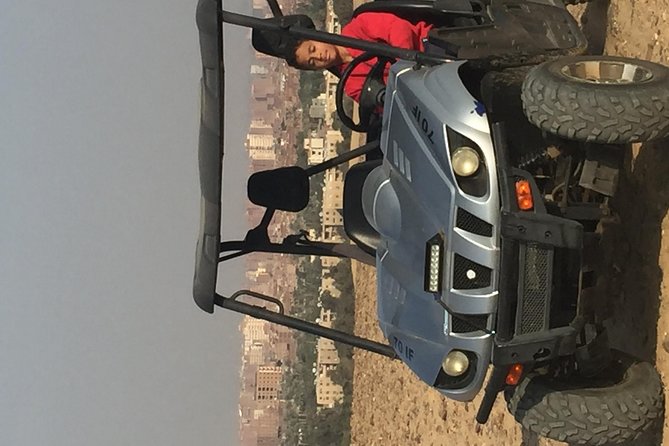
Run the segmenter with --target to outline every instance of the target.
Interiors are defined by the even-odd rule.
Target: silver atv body
[[[443,358],[453,349],[465,350],[476,354],[477,369],[473,379],[463,388],[439,390],[451,398],[458,400],[471,400],[481,388],[491,356],[493,327],[496,308],[499,253],[497,231],[500,207],[493,146],[487,118],[478,101],[471,96],[459,77],[460,61],[421,70],[413,70],[411,64],[399,62],[391,68],[384,113],[381,146],[384,156],[383,164],[370,173],[363,190],[363,209],[368,220],[381,236],[382,241],[377,251],[378,316],[382,330],[401,358],[425,382],[434,384],[441,369]],[[487,189],[481,197],[469,195],[460,188],[450,163],[448,129],[465,136],[479,146],[484,158]],[[442,292],[437,294],[425,291],[426,257],[423,247],[437,234],[443,241]]]

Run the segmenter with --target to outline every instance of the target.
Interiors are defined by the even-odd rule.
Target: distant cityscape
[[[252,120],[247,134],[245,146],[248,151],[251,173],[296,164],[300,155],[311,166],[337,155],[337,146],[345,140],[344,135],[333,127],[337,78],[329,73],[324,73],[324,90],[305,108],[300,99],[300,72],[287,66],[283,60],[257,53],[250,69],[252,84],[250,106]],[[240,422],[240,446],[280,446],[285,438],[282,423],[286,402],[282,388],[287,367],[295,361],[297,348],[292,330],[245,316],[239,328],[243,336],[243,350],[239,404]],[[299,263],[294,255],[253,253],[245,256],[246,266],[245,288],[279,298],[283,303],[286,313],[290,313],[297,282]],[[343,221],[342,217],[344,172],[338,169],[326,171],[322,185],[322,197],[319,210],[320,228],[309,228],[307,233],[310,240],[334,242],[342,241]],[[332,373],[340,363],[339,354],[333,342],[326,339],[316,341],[316,361],[313,368],[317,410],[330,410],[345,397],[343,387],[332,380]],[[269,227],[270,240],[279,242],[296,231],[294,214],[277,211]],[[336,258],[311,259],[320,263],[321,277],[319,291],[337,299],[341,294],[329,272],[341,261]],[[326,0],[325,27],[329,32],[339,32],[340,25],[333,8],[332,0]],[[254,228],[262,219],[265,209],[249,204],[246,214],[249,226]],[[330,328],[338,315],[319,304],[320,312],[316,322]],[[253,0],[254,16],[266,17],[270,14],[265,0]],[[296,0],[282,1],[283,12],[290,13],[298,8]],[[312,124],[306,131],[302,126],[306,119]]]

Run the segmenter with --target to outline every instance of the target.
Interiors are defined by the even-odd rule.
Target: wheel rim
[[[653,76],[651,71],[639,65],[626,61],[604,60],[587,60],[585,61],[580,61],[565,65],[561,69],[561,73],[568,78],[581,82],[595,84],[611,84],[622,85],[642,83],[650,80]]]

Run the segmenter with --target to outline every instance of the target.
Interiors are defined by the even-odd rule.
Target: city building
[[[321,407],[332,408],[337,403],[343,401],[343,388],[341,385],[334,383],[328,374],[328,370],[323,367],[316,380],[316,404]]]
[[[278,400],[281,388],[282,372],[282,368],[279,366],[259,366],[256,372],[256,380],[255,399],[258,401],[273,401]]]
[[[341,295],[341,291],[338,289],[334,279],[328,275],[330,271],[328,270],[323,272],[321,280],[320,290],[322,293],[326,292],[330,294],[333,298],[339,298]]]
[[[272,126],[262,121],[254,120],[251,124],[246,140],[246,146],[249,152],[249,156],[252,160],[265,161],[274,161],[276,158],[275,148],[276,140]]]
[[[309,118],[314,119],[325,120],[326,114],[326,106],[327,102],[325,93],[321,93],[317,98],[313,98],[311,106],[309,108]]]
[[[250,345],[247,353],[248,361],[248,365],[259,365],[265,363],[265,353],[264,342],[257,341]]]
[[[250,348],[253,344],[258,342],[262,343],[267,341],[269,337],[267,328],[268,322],[248,316],[244,317],[242,332],[244,339],[244,352],[246,355]]]
[[[325,155],[326,159],[333,158],[337,156],[337,145],[345,140],[342,134],[339,130],[333,130],[331,129],[326,131],[325,136]]]
[[[313,137],[304,139],[304,149],[307,153],[308,164],[313,165],[318,164],[323,162],[325,158],[325,154],[324,139],[321,137]]]
[[[261,408],[256,410],[256,419],[257,446],[280,446],[280,428],[281,412],[278,403],[270,403]]]

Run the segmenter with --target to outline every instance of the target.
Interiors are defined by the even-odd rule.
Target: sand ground
[[[610,226],[606,234],[608,288],[600,303],[602,312],[609,316],[610,337],[614,345],[655,362],[666,385],[669,378],[669,237],[669,180],[669,141],[635,147],[630,160],[630,168],[621,179],[620,194],[615,204],[620,215],[620,224]],[[352,446],[393,446],[416,445],[428,446],[509,445],[556,445],[562,443],[539,439],[522,432],[512,417],[507,414],[502,396],[498,398],[489,423],[479,427],[474,420],[479,400],[466,404],[449,401],[422,383],[400,361],[392,361],[358,350],[355,354],[352,430]],[[669,66],[669,0],[598,0],[586,6],[573,8],[591,42],[591,51],[646,58]],[[354,270],[356,285],[356,333],[377,340],[383,339],[376,320],[374,269],[355,263]],[[669,431],[665,417],[665,439],[649,440],[648,446],[669,445]]]

